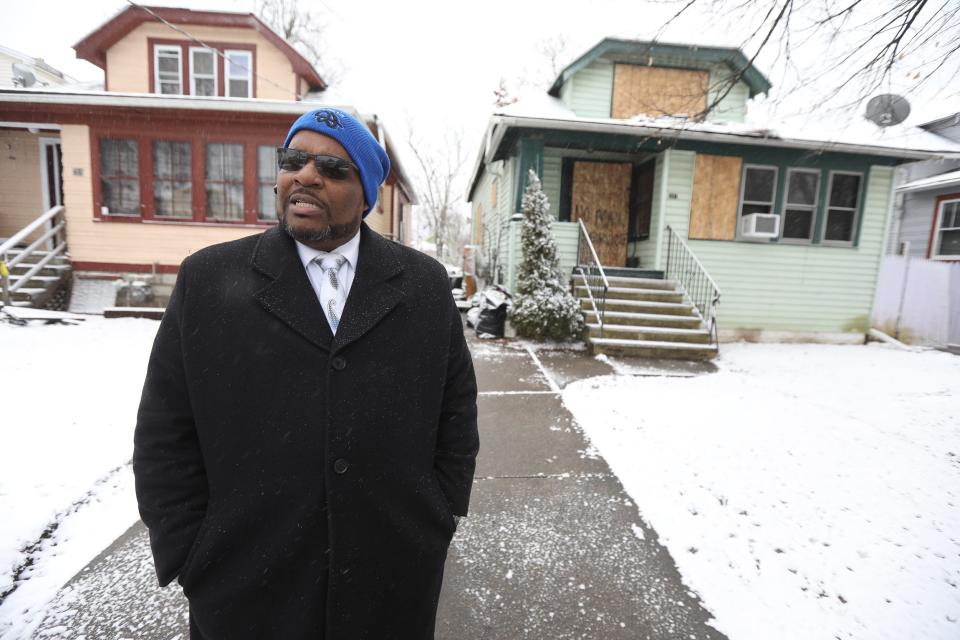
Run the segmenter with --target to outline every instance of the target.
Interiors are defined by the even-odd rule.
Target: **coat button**
[[[349,469],[349,464],[347,460],[341,458],[334,461],[334,469],[335,473],[339,474],[343,474]]]
[[[346,360],[342,357],[338,356],[331,359],[331,364],[332,368],[338,371],[344,370],[346,366]]]

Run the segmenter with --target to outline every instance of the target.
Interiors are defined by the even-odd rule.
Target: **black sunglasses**
[[[278,147],[277,154],[278,168],[282,171],[300,171],[310,160],[314,163],[319,174],[325,179],[338,180],[344,180],[350,177],[351,171],[359,171],[358,167],[351,162],[335,156],[325,155],[316,155],[295,149]]]

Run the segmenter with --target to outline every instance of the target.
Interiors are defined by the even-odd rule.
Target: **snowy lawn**
[[[76,326],[35,324],[23,328],[0,323],[0,352],[3,364],[3,427],[0,431],[0,449],[3,453],[0,477],[0,619],[0,639],[25,637],[43,614],[45,604],[63,584],[138,519],[130,469],[135,418],[150,349],[158,321],[93,317]]]
[[[564,401],[675,559],[687,585],[698,592],[715,617],[714,625],[733,640],[771,639],[960,639],[960,357],[934,352],[910,353],[879,346],[770,345],[723,345],[718,373],[686,378],[607,376],[572,383],[563,392]]]

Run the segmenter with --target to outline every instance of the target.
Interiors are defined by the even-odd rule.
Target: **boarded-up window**
[[[616,64],[615,68],[611,118],[629,118],[639,115],[654,117],[666,115],[686,115],[691,116],[705,112],[709,77],[708,72],[702,71],[645,66],[628,64]]]
[[[697,154],[695,161],[695,170],[688,238],[693,239],[716,240],[734,240],[736,236],[737,213],[739,203],[740,181],[742,160],[738,157]]]

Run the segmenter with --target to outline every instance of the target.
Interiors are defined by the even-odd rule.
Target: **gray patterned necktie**
[[[335,335],[341,318],[346,298],[345,289],[340,281],[339,270],[347,261],[345,257],[336,253],[329,253],[322,256],[316,256],[315,261],[321,269],[323,273],[320,296],[325,311],[332,331]]]

